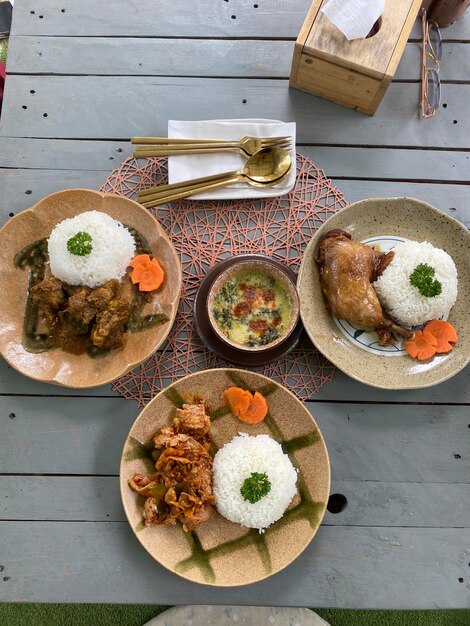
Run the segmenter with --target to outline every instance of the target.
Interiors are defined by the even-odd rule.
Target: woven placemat
[[[192,312],[193,299],[201,280],[215,264],[231,256],[250,253],[261,253],[284,262],[297,273],[304,248],[318,227],[338,210],[346,205],[345,199],[328,178],[306,157],[297,154],[297,174],[294,189],[287,195],[274,198],[261,199],[196,201],[182,200],[152,210],[169,236],[181,258],[183,271],[182,297],[174,325],[165,344],[154,356],[115,382],[112,387],[126,398],[136,400],[142,407],[162,388],[187,374],[209,368],[230,366],[204,347],[195,330]],[[307,400],[334,376],[334,367],[312,345],[304,332],[298,347],[275,363],[256,369],[284,385],[302,400]],[[122,195],[135,199],[137,190],[168,182],[166,158],[152,158],[145,160],[127,159],[108,178],[100,190]]]

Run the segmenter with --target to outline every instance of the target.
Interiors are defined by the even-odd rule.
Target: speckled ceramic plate
[[[299,273],[298,284],[301,307],[301,316],[306,330],[315,346],[333,363],[352,378],[369,385],[390,389],[409,389],[433,386],[455,375],[470,361],[470,310],[468,306],[470,295],[470,233],[462,224],[426,203],[412,198],[365,199],[341,210],[321,226],[306,248]],[[403,353],[390,359],[374,350],[365,351],[357,342],[361,337],[354,338],[354,329],[342,329],[327,310],[320,286],[318,268],[315,259],[320,241],[329,229],[345,229],[358,241],[371,241],[374,237],[394,236],[400,239],[426,241],[446,251],[453,259],[458,271],[458,298],[447,319],[455,326],[460,340],[449,354],[436,355],[431,361],[420,362]]]
[[[74,189],[57,192],[46,197],[30,208],[18,214],[6,223],[0,231],[0,268],[3,290],[7,296],[0,299],[0,352],[10,365],[26,376],[39,381],[75,388],[85,388],[98,386],[114,380],[146,359],[157,350],[169,333],[175,317],[181,289],[182,275],[178,256],[173,246],[155,218],[140,205],[124,197],[82,189]],[[136,229],[147,241],[148,246],[161,263],[166,273],[165,283],[145,308],[145,314],[164,314],[169,320],[160,325],[142,332],[129,333],[122,348],[112,351],[104,358],[91,358],[86,354],[78,356],[56,349],[40,353],[28,352],[22,345],[23,327],[30,274],[29,268],[19,269],[13,263],[14,256],[30,244],[49,236],[54,226],[62,220],[92,209],[104,212],[128,226]]]
[[[120,483],[122,500],[130,526],[145,549],[166,568],[187,579],[199,583],[218,586],[238,586],[262,580],[286,567],[306,548],[316,533],[325,512],[330,488],[330,468],[326,446],[318,427],[307,409],[293,394],[280,385],[261,375],[241,370],[227,368],[208,370],[185,377],[158,394],[138,416],[125,443],[120,468]],[[142,509],[145,499],[131,490],[127,481],[137,472],[150,474],[155,470],[148,456],[152,437],[160,428],[170,425],[176,409],[184,402],[192,402],[195,396],[203,397],[209,406],[212,420],[211,433],[214,444],[219,448],[242,431],[251,435],[266,434],[283,443],[283,447],[299,470],[298,493],[283,517],[262,534],[228,521],[218,514],[191,533],[185,533],[181,525],[162,527],[143,527]],[[231,385],[259,391],[266,397],[270,412],[262,423],[255,425],[244,424],[232,416],[221,399],[221,393]]]

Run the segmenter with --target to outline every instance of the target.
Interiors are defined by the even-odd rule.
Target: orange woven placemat
[[[112,387],[126,398],[136,400],[142,407],[162,388],[185,375],[200,370],[229,365],[206,348],[198,337],[193,323],[192,306],[194,297],[201,280],[216,263],[231,256],[249,253],[262,253],[284,262],[296,273],[306,245],[318,227],[338,210],[346,205],[344,197],[324,174],[306,157],[297,154],[297,174],[294,189],[286,196],[264,199],[196,201],[182,200],[152,210],[169,236],[181,258],[183,270],[183,285],[181,301],[174,325],[165,344],[154,356],[115,382]],[[298,347],[275,363],[258,369],[262,373],[280,382],[303,400],[307,400],[334,376],[334,368],[312,345],[304,332]],[[107,179],[101,190],[134,198],[138,190],[167,182],[167,158],[155,158],[141,160],[128,158]]]

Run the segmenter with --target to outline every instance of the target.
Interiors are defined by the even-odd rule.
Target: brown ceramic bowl
[[[245,259],[242,255],[240,259],[233,263],[219,274],[210,287],[207,299],[207,314],[212,329],[217,336],[226,344],[244,352],[257,353],[269,350],[281,344],[291,335],[295,328],[299,319],[300,311],[299,297],[296,286],[287,272],[278,264],[271,263],[269,258]],[[250,347],[236,342],[228,338],[218,324],[214,317],[213,310],[214,301],[224,283],[242,271],[258,270],[276,279],[288,294],[291,304],[291,318],[283,334],[275,340],[262,346]]]
[[[317,425],[305,405],[289,391],[277,383],[257,373],[229,368],[207,370],[184,377],[159,393],[143,410],[134,423],[124,445],[120,469],[120,486],[122,500],[128,521],[139,542],[155,560],[171,571],[193,582],[223,587],[243,585],[263,580],[285,568],[307,548],[317,531],[325,513],[330,489],[330,469],[327,448]],[[271,526],[262,534],[229,521],[218,513],[191,533],[185,533],[181,525],[144,527],[142,512],[145,499],[130,489],[128,481],[136,472],[148,475],[156,470],[148,455],[152,438],[160,429],[171,425],[177,407],[202,397],[208,405],[211,418],[211,438],[218,449],[242,431],[250,435],[267,434],[280,442],[299,472],[297,484],[298,492],[282,518]],[[263,393],[269,406],[269,418],[256,425],[245,424],[232,416],[221,398],[222,391],[234,385]]]
[[[302,321],[309,336],[316,347],[343,372],[362,383],[386,389],[414,389],[432,386],[444,381],[455,375],[470,362],[470,309],[468,305],[470,298],[470,233],[464,225],[423,201],[405,197],[395,198],[369,199],[357,202],[341,210],[319,228],[305,250],[298,279]],[[459,339],[452,351],[446,354],[440,354],[427,361],[418,361],[405,354],[387,356],[369,353],[348,338],[340,329],[327,309],[321,290],[318,266],[315,261],[319,245],[325,234],[333,228],[348,231],[357,242],[377,237],[389,236],[429,243],[444,250],[452,257],[458,271],[458,295],[448,319],[456,329]]]
[[[4,292],[10,296],[0,299],[0,317],[2,321],[0,332],[0,353],[11,366],[26,376],[36,380],[73,388],[89,388],[111,382],[151,356],[166,338],[172,326],[178,306],[182,281],[181,267],[177,253],[156,219],[140,205],[124,197],[83,189],[72,189],[58,192],[45,197],[32,207],[20,213],[7,222],[0,231],[0,271],[2,276]],[[102,358],[90,358],[87,354],[77,355],[67,353],[59,348],[39,353],[28,352],[24,347],[22,340],[29,281],[29,268],[19,269],[13,263],[14,255],[33,242],[49,237],[54,226],[61,221],[92,209],[103,212],[124,224],[135,229],[144,236],[151,251],[159,260],[167,275],[163,285],[146,305],[144,314],[164,314],[168,320],[161,325],[140,332],[128,333],[124,346],[112,351]]]

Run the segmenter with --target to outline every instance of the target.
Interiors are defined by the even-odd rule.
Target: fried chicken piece
[[[391,330],[409,338],[410,332],[402,328],[385,316],[372,284],[384,270],[393,258],[393,251],[386,254],[374,250],[369,246],[352,240],[350,234],[341,230],[330,230],[325,236],[320,245],[317,260],[320,270],[321,287],[331,313],[339,319],[345,319],[357,328],[368,330],[373,329],[378,331],[380,345],[386,345],[394,341]]]
[[[210,419],[205,413],[204,402],[192,405],[183,405],[182,409],[177,410],[177,415],[174,419],[175,427],[163,428],[154,438],[155,448],[162,450],[155,464],[157,472],[151,478],[138,473],[128,481],[131,488],[141,495],[148,496],[144,508],[145,525],[166,525],[173,524],[178,520],[182,522],[185,531],[191,530],[209,519],[215,512],[212,490],[212,459],[205,445],[209,433]],[[201,441],[196,440],[189,432],[194,433]],[[159,488],[164,490],[160,495]]]
[[[209,432],[211,423],[208,415],[206,415],[204,402],[199,402],[201,403],[191,405],[189,404],[183,404],[182,409],[176,409],[176,417],[173,419],[174,429],[176,433],[183,433],[189,435],[201,443],[204,440]]]

